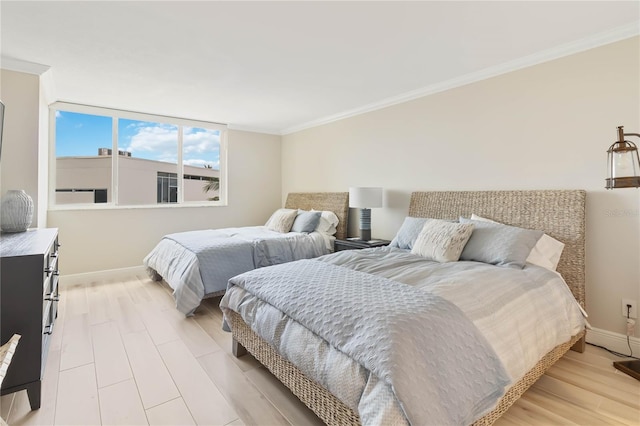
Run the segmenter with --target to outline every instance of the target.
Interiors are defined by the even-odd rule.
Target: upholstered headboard
[[[334,212],[338,218],[339,222],[335,236],[339,239],[344,239],[347,235],[348,224],[347,222],[348,218],[349,192],[311,192],[309,193],[289,193],[285,204],[285,208],[309,210],[328,210]]]
[[[566,244],[557,269],[561,273],[578,302],[585,308],[585,210],[586,192],[582,190],[524,190],[520,191],[460,191],[438,192],[412,192],[408,216],[447,219],[457,219],[461,216],[468,217],[475,214],[506,224],[525,228],[541,230],[552,237]]]

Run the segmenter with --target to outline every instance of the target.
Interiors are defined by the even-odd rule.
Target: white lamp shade
[[[383,206],[383,195],[382,188],[378,187],[349,187],[349,206],[353,208],[378,208]]]

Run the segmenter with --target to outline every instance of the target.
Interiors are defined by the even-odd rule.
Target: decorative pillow
[[[474,230],[474,225],[470,223],[463,224],[434,219],[427,219],[412,248],[411,253],[422,256],[430,260],[434,260],[438,262],[452,262],[458,260],[462,251]]]
[[[406,217],[403,223],[395,236],[389,245],[390,247],[394,247],[411,250],[425,224],[430,219],[424,218]]]
[[[561,242],[546,234],[543,234],[531,251],[526,260],[526,262],[540,266],[555,272],[565,245]],[[471,219],[474,220],[485,221],[495,223],[500,223],[489,219],[472,214]]]
[[[299,211],[295,219],[291,228],[291,232],[298,232],[309,233],[314,232],[320,220],[321,216],[321,212],[317,211]]]
[[[331,211],[321,211],[321,216],[318,224],[315,230],[316,232],[320,232],[332,235],[336,233],[339,220],[335,213]],[[311,210],[313,212],[317,210]]]
[[[500,266],[506,266],[516,268],[523,268],[532,249],[543,234],[543,231],[530,230],[492,222],[460,218],[460,223],[470,223],[475,225],[474,231],[460,256],[460,260],[477,261]]]
[[[290,231],[294,221],[299,211],[292,209],[277,209],[272,215],[265,225],[268,229],[282,233],[286,233]]]

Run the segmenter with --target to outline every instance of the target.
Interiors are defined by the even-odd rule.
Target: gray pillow
[[[477,261],[500,266],[504,266],[522,269],[532,249],[543,234],[542,231],[525,229],[501,224],[460,218],[460,223],[470,223],[474,225],[474,229],[470,238],[460,256],[460,260]]]
[[[389,245],[390,247],[394,247],[411,250],[418,236],[422,230],[425,223],[430,219],[424,218],[406,217],[398,232]]]
[[[309,233],[313,232],[317,227],[321,217],[321,211],[300,211],[296,217],[291,229],[292,232],[296,232]]]

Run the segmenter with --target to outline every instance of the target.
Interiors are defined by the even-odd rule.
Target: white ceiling
[[[0,7],[2,67],[24,61],[50,66],[57,100],[223,123],[237,128],[282,134],[458,85],[638,34],[640,12],[639,1],[574,1],[366,2],[211,2],[153,1],[15,2],[3,0]]]

